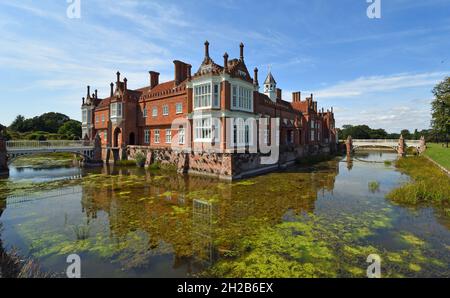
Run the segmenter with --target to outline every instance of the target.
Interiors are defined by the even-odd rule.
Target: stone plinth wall
[[[142,152],[146,157],[146,166],[156,162],[162,165],[175,165],[179,172],[188,173],[194,173],[218,177],[224,179],[239,179],[259,174],[276,170],[294,164],[297,159],[312,154],[330,153],[330,147],[319,148],[319,146],[309,147],[281,147],[278,162],[271,164],[262,164],[262,157],[267,156],[260,153],[231,153],[223,152],[219,153],[209,152],[186,152],[174,150],[170,148],[152,148],[145,146],[127,146],[126,151],[127,158],[133,160],[137,152]]]

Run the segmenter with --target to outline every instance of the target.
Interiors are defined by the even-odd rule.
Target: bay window
[[[111,118],[121,118],[122,116],[122,103],[118,102],[111,104]]]
[[[82,110],[82,123],[84,124],[88,123],[87,118],[88,111],[86,110]]]
[[[232,108],[234,109],[248,111],[252,111],[253,109],[253,90],[250,88],[239,85],[232,85]]]
[[[220,83],[209,82],[194,86],[194,109],[211,108],[220,108]]]
[[[220,139],[220,119],[211,117],[202,118],[194,119],[194,138],[195,142],[211,142],[213,141],[218,142]]]

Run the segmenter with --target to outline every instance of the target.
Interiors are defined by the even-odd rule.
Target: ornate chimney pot
[[[241,41],[240,46],[240,60],[243,61],[244,61],[244,45]]]
[[[205,58],[209,58],[209,42],[206,40],[204,44],[205,48]]]

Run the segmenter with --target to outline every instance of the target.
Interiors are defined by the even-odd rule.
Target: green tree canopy
[[[59,128],[58,133],[72,139],[75,138],[81,138],[82,131],[81,124],[79,121],[74,120],[70,120],[66,122]]]
[[[446,140],[448,148],[448,141],[450,133],[450,77],[446,77],[443,81],[439,83],[434,87],[433,92],[435,98],[432,102],[432,119],[431,123],[433,131],[436,137],[441,140]]]

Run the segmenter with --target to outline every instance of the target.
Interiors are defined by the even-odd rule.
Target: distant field
[[[444,146],[443,148],[442,144],[433,143],[428,143],[427,146],[427,150],[425,151],[425,155],[426,155],[444,167],[448,170],[450,170],[450,147],[448,148]]]

